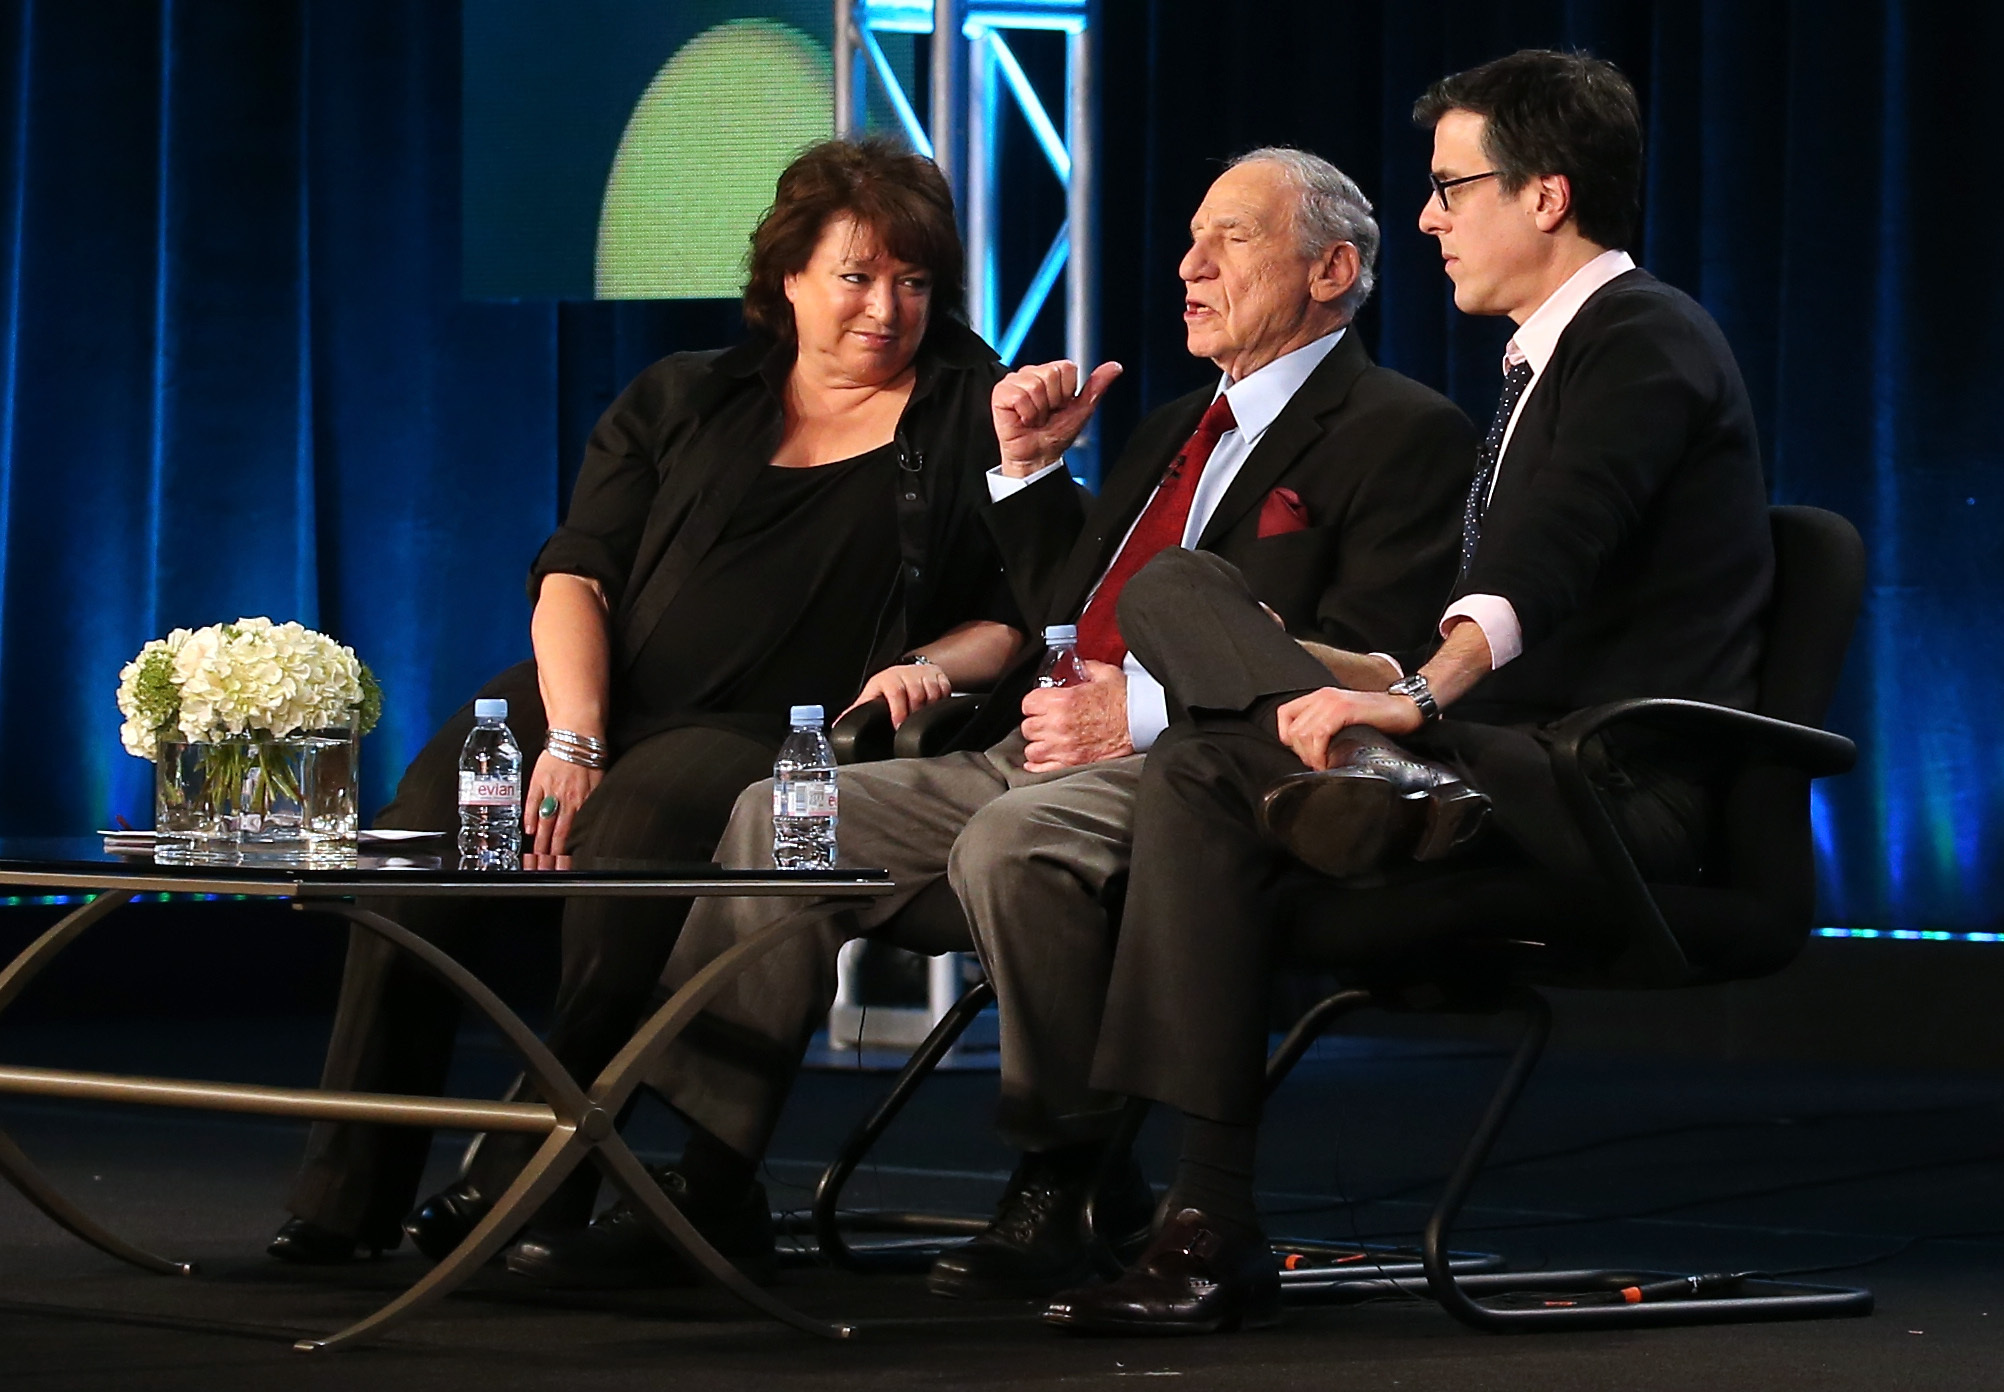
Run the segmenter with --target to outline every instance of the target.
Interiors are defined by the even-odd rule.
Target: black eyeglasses
[[[1430,172],[1428,178],[1442,211],[1452,213],[1447,194],[1450,189],[1466,184],[1499,175],[1501,171],[1492,170],[1444,180]]]

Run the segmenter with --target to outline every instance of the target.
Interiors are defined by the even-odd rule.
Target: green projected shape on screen
[[[598,298],[728,298],[741,293],[749,234],[769,204],[777,175],[803,148],[832,134],[832,61],[825,47],[792,27],[767,19],[742,19],[716,26],[689,40],[657,73],[628,119],[607,179],[597,238],[594,290]]]

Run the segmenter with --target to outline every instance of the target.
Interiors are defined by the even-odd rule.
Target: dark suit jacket
[[[1772,587],[1773,557],[1755,422],[1735,360],[1715,322],[1692,298],[1636,269],[1596,291],[1569,324],[1524,405],[1499,471],[1472,564],[1456,593],[1493,593],[1511,601],[1523,630],[1523,654],[1481,681],[1452,711],[1453,717],[1496,723],[1543,721],[1584,706],[1634,696],[1686,697],[1744,707],[1752,703],[1762,615]]]
[[[1460,515],[1473,471],[1474,432],[1463,413],[1441,395],[1373,362],[1353,331],[1325,358],[1260,438],[1199,538],[1199,546],[1238,565],[1255,595],[1281,615],[1290,633],[1347,649],[1404,652],[1425,647],[1453,581],[1459,549]],[[1138,427],[1088,508],[1062,471],[989,508],[989,519],[1026,616],[1036,625],[1074,621],[1169,463],[1194,430],[1215,391],[1206,387],[1153,411]],[[985,748],[1013,729],[1043,653],[1036,643],[1005,675],[958,743],[961,748]],[[1278,486],[1296,491],[1307,513],[1307,529],[1260,539],[1260,507]]]

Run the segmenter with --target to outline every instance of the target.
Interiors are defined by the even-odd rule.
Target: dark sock
[[[1166,1209],[1171,1215],[1185,1208],[1196,1208],[1218,1222],[1256,1233],[1261,1229],[1253,1189],[1258,1125],[1234,1125],[1184,1113],[1182,1149]]]
[[[686,1179],[693,1204],[704,1208],[729,1209],[741,1204],[747,1196],[756,1178],[757,1162],[744,1156],[704,1128],[691,1124],[691,1133],[680,1159],[674,1167]]]

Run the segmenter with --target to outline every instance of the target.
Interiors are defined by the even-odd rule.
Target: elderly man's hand
[[[1025,767],[1035,774],[1133,754],[1128,719],[1125,675],[1120,667],[1093,661],[1083,661],[1088,683],[1079,686],[1034,689],[1024,696],[1022,730],[1026,740]]]
[[[1277,731],[1280,741],[1296,754],[1308,768],[1319,771],[1329,767],[1329,743],[1346,728],[1356,725],[1369,725],[1389,735],[1409,734],[1423,723],[1419,707],[1411,699],[1382,692],[1361,692],[1327,686],[1285,703],[1277,711]]]
[[[1105,362],[1095,369],[1080,390],[1078,366],[1069,360],[1017,368],[997,383],[991,395],[991,413],[1000,448],[1001,466],[1005,476],[1024,478],[1057,461],[1080,433],[1106,390],[1123,370],[1119,362]]]

